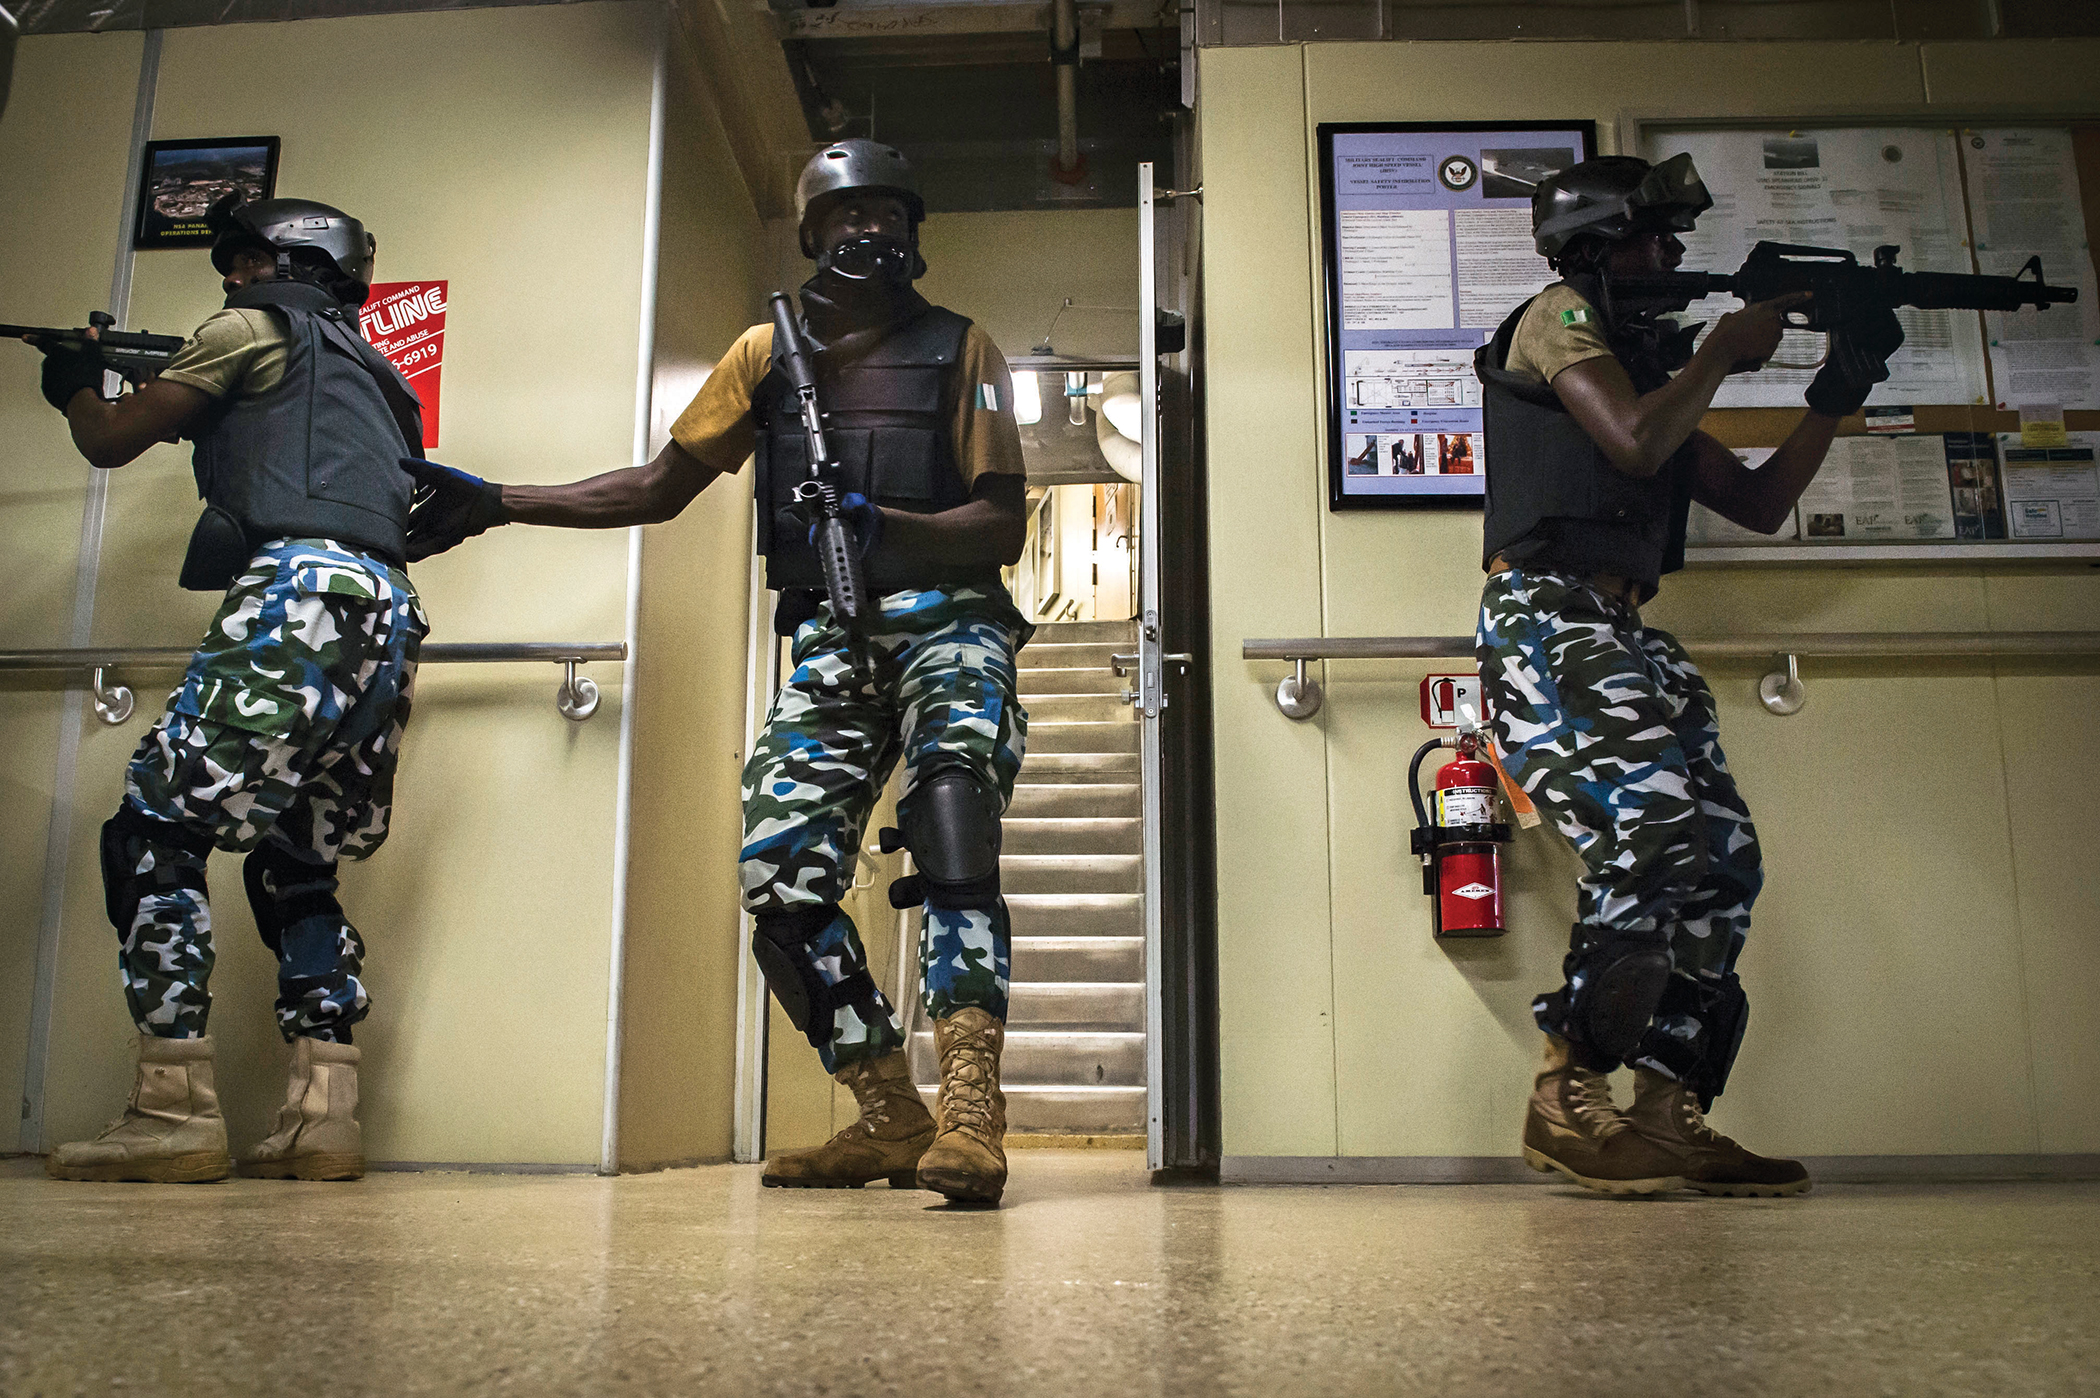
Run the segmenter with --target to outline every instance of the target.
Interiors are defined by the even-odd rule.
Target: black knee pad
[[[1748,1006],[1739,978],[1732,972],[1715,979],[1672,975],[1655,1012],[1660,1019],[1687,1017],[1698,1026],[1689,1038],[1660,1033],[1649,1034],[1639,1048],[1639,1061],[1665,1072],[1699,1095],[1703,1109],[1709,1110],[1724,1088],[1747,1028]]]
[[[812,1045],[821,1048],[831,1033],[833,1015],[838,1008],[872,1001],[878,991],[870,975],[863,967],[834,984],[826,980],[816,965],[813,944],[839,913],[838,904],[832,903],[781,912],[763,912],[756,915],[751,949],[761,973],[794,1028],[808,1036]]]
[[[335,895],[338,884],[336,861],[319,864],[303,861],[266,841],[249,855],[243,865],[244,885],[261,939],[274,955],[282,956],[285,931],[308,919],[327,919],[340,928],[347,919]]]
[[[100,831],[100,858],[105,890],[107,916],[120,937],[128,937],[141,900],[149,894],[188,889],[201,900],[207,896],[203,865],[213,846],[210,833],[143,813],[126,801]],[[137,873],[143,854],[149,849],[164,852],[149,871]],[[167,851],[189,855],[195,863],[165,858]]]
[[[1565,969],[1570,989],[1566,1009],[1571,1037],[1602,1059],[1623,1060],[1640,1044],[1670,980],[1672,963],[1666,936],[1660,932],[1630,932],[1578,923],[1574,927]]]
[[[1001,834],[998,799],[964,771],[944,771],[917,788],[899,805],[902,830],[886,829],[879,833],[879,847],[886,853],[901,848],[910,850],[920,872],[892,883],[889,893],[892,906],[902,909],[924,903],[952,909],[989,909],[998,905]]]

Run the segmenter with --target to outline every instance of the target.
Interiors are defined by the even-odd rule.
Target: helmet
[[[808,257],[818,256],[812,241],[812,221],[835,196],[856,192],[880,192],[900,198],[907,206],[914,231],[926,214],[913,168],[898,149],[871,140],[856,138],[839,141],[822,150],[808,162],[799,178],[795,196],[801,252]]]
[[[1582,161],[1541,181],[1533,192],[1533,229],[1538,252],[1554,260],[1578,237],[1589,236],[1613,243],[1647,230],[1688,231],[1713,202],[1687,152],[1656,165],[1632,156],[1608,156]]]
[[[287,197],[243,204],[236,193],[218,200],[207,214],[207,224],[217,236],[211,250],[212,263],[222,274],[230,269],[233,255],[244,248],[263,248],[284,254],[303,249],[321,255],[332,269],[358,287],[358,303],[368,294],[377,243],[360,222],[332,206],[309,200]]]

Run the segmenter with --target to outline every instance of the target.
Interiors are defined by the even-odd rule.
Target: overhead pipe
[[[1051,54],[1055,72],[1058,128],[1058,153],[1052,168],[1052,177],[1064,184],[1077,185],[1085,178],[1085,164],[1079,150],[1076,98],[1076,78],[1079,61],[1079,27],[1076,0],[1053,0],[1052,13]]]

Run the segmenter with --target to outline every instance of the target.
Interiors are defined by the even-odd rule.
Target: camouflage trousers
[[[175,1039],[205,1034],[215,951],[203,851],[268,851],[267,907],[257,907],[259,930],[279,961],[278,1024],[283,1037],[306,1036],[347,1043],[370,1003],[360,977],[365,946],[334,902],[337,860],[367,858],[386,839],[395,771],[426,622],[405,571],[330,541],[304,539],[267,543],[233,583],[162,716],[140,742],[127,768],[125,805],[136,812],[180,827],[183,840],[132,831],[105,854],[105,876],[145,890],[119,933],[123,990],[141,1032]],[[269,915],[277,907],[294,910],[288,920]],[[112,887],[112,917],[122,904]]]
[[[760,914],[835,906],[851,887],[867,818],[901,758],[905,803],[917,787],[943,772],[961,770],[1006,806],[1025,751],[1026,716],[1016,697],[1015,655],[1033,631],[1000,588],[958,588],[890,593],[881,599],[881,619],[868,642],[869,665],[856,666],[843,633],[824,608],[794,634],[792,675],[780,691],[742,778],[744,829],[740,874],[745,909]],[[926,906],[919,956],[926,1012],[937,1019],[972,1005],[1006,1018],[1011,934],[1005,902],[983,911]],[[877,989],[872,998],[835,1010],[828,1040],[815,1033],[826,1070],[883,1056],[904,1045],[891,1003]],[[811,946],[818,972],[829,986],[871,969],[851,916],[838,909]]]
[[[1493,727],[1506,768],[1580,854],[1585,870],[1578,889],[1578,923],[1619,933],[1649,934],[1667,944],[1674,975],[1709,989],[1730,984],[1763,877],[1757,835],[1722,754],[1712,693],[1674,636],[1642,624],[1636,607],[1567,575],[1518,568],[1487,579],[1475,647]],[[1660,1045],[1704,1042],[1696,1004],[1709,997],[1669,993],[1634,1062],[1649,1062]],[[1570,952],[1568,986],[1533,1003],[1541,1029],[1571,1038],[1564,1009],[1580,986],[1579,956]]]

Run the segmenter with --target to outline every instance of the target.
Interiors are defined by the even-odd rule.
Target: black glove
[[[42,371],[42,392],[49,403],[63,414],[76,394],[83,389],[90,389],[101,399],[106,367],[99,351],[62,345],[38,345],[45,356]]]
[[[1860,411],[1873,387],[1889,377],[1887,360],[1904,343],[1905,335],[1892,309],[1884,308],[1839,326],[1831,332],[1827,358],[1806,392],[1806,403],[1812,411],[1832,417],[1842,417]]]
[[[445,551],[493,527],[509,523],[511,518],[501,499],[501,487],[464,472],[419,458],[401,458],[399,465],[415,479],[407,532],[407,561],[413,563]]]

